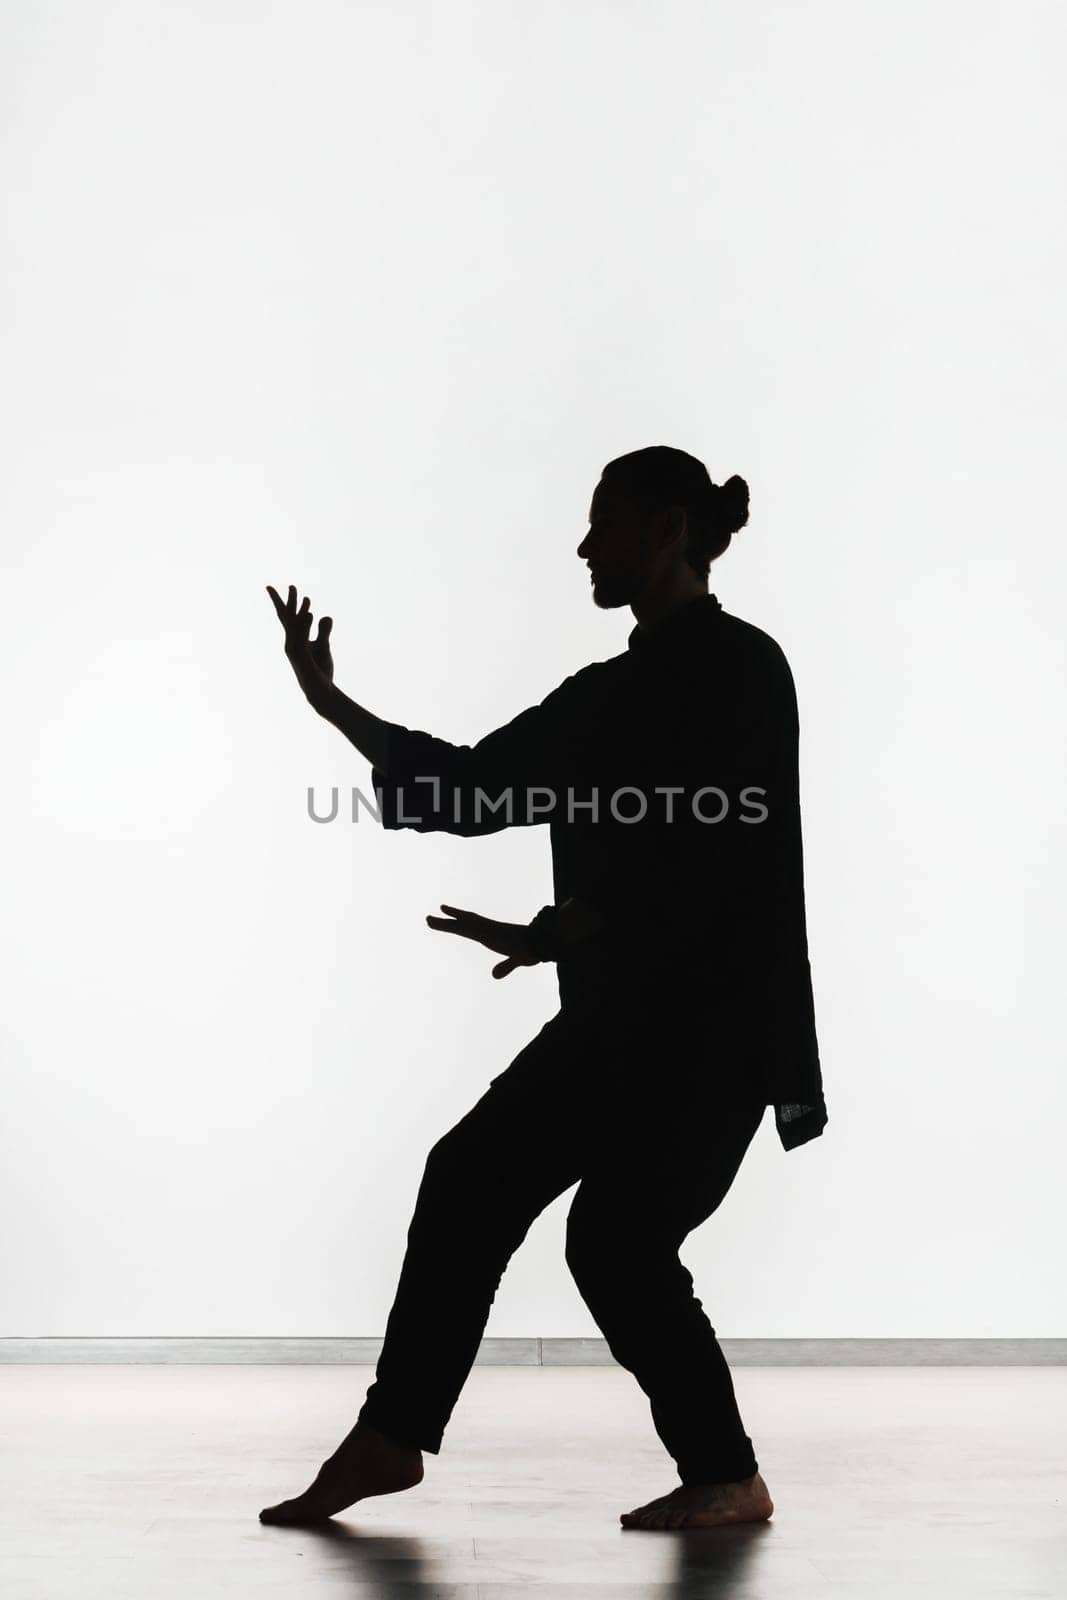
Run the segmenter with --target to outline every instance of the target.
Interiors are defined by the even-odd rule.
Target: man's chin
[[[601,609],[613,609],[629,604],[629,596],[618,591],[593,583],[592,588],[592,597],[595,605]]]

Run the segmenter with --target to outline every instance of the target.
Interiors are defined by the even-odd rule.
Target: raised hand
[[[466,910],[442,904],[440,908],[448,917],[427,916],[426,921],[431,928],[457,934],[475,941],[508,958],[492,967],[493,978],[503,978],[520,966],[537,964],[538,960],[531,947],[527,925],[494,920]]]
[[[313,617],[310,607],[310,599],[306,594],[298,609],[296,587],[290,584],[285,603],[273,586],[267,584],[267,590],[285,633],[285,653],[306,696],[312,704],[318,703],[333,681],[334,666],[329,643],[332,626],[332,617],[320,618],[316,637],[312,641],[310,634]]]

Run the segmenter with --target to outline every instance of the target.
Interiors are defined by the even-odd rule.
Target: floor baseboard
[[[112,1337],[54,1338],[0,1337],[0,1364],[75,1364],[79,1365],[190,1364],[340,1364],[375,1365],[382,1345],[382,1337]],[[721,1338],[719,1342],[730,1365],[907,1366],[1030,1366],[1067,1364],[1067,1338]],[[534,1366],[615,1365],[605,1341],[598,1338],[483,1338],[476,1364]]]

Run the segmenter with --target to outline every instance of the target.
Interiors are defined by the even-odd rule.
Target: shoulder
[[[792,683],[792,672],[784,650],[778,640],[766,631],[747,620],[723,610],[720,614],[718,636],[720,647],[748,670],[762,670],[767,676]]]
[[[566,677],[555,692],[568,691],[578,694],[596,694],[625,678],[633,663],[632,653],[626,649],[608,658],[585,664]]]
[[[612,658],[583,665],[568,675],[545,695],[540,704],[543,710],[559,713],[592,714],[598,704],[610,695],[625,675],[628,664],[625,653]]]

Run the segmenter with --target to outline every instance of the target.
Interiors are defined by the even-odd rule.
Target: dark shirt
[[[818,1053],[805,917],[798,761],[799,725],[793,676],[780,646],[762,630],[729,613],[710,592],[687,603],[649,629],[632,628],[625,652],[575,671],[541,701],[469,747],[389,722],[386,770],[373,769],[382,826],[476,836],[511,826],[549,824],[556,906],[573,897],[597,908],[605,921],[601,931],[559,949],[556,963],[562,1011],[602,1019],[663,1051],[663,1085],[687,1085],[708,1103],[738,1095],[773,1105],[780,1141],[787,1151],[821,1134],[828,1120]]]

